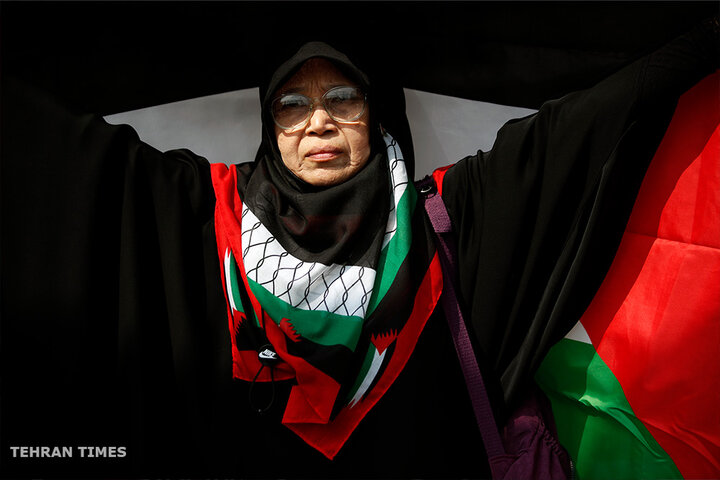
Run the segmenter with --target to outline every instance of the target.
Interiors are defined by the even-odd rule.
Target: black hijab
[[[375,113],[374,91],[367,75],[352,63],[348,57],[326,44],[312,41],[300,48],[295,55],[282,64],[260,90],[262,105],[262,141],[253,167],[254,171],[245,184],[239,184],[241,196],[262,222],[285,247],[292,254],[307,261],[317,261],[325,264],[338,263],[368,264],[368,255],[378,251],[387,217],[388,191],[388,173],[383,161],[385,150],[381,137],[378,117]],[[281,86],[310,58],[327,58],[350,78],[357,82],[368,94],[370,108],[371,156],[365,167],[353,177],[340,184],[327,187],[315,187],[298,178],[284,165],[277,146],[274,125],[269,109],[276,90]]]
[[[344,74],[361,86],[368,95],[370,107],[370,120],[371,144],[375,153],[384,151],[385,146],[380,137],[380,124],[402,145],[406,165],[412,177],[414,173],[414,156],[409,125],[405,112],[405,100],[402,88],[395,80],[388,65],[376,55],[371,60],[360,54],[351,60],[348,56],[324,42],[312,41],[301,46],[290,58],[286,60],[272,73],[264,84],[260,86],[260,97],[262,108],[262,142],[256,157],[256,161],[271,153],[275,159],[280,159],[275,138],[274,125],[269,108],[275,93],[305,62],[312,58],[323,58],[329,60]]]

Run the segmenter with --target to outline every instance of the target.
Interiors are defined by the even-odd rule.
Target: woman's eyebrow
[[[336,81],[336,82],[326,83],[321,85],[325,93],[326,92],[333,88],[341,86],[349,86],[356,87],[357,85],[353,82]],[[293,93],[303,93],[308,87],[304,85],[297,85],[292,87],[279,90],[278,95],[288,94]]]
[[[300,86],[295,86],[293,87],[280,89],[277,94],[280,95],[291,93],[303,93],[301,92],[307,88],[303,85],[298,85]]]

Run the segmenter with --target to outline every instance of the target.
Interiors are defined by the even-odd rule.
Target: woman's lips
[[[314,161],[319,162],[324,162],[332,160],[338,157],[342,154],[342,150],[333,148],[320,148],[316,149],[312,149],[306,156],[306,157]]]

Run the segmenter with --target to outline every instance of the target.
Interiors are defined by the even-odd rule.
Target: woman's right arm
[[[209,383],[231,378],[224,304],[213,230],[214,199],[208,162],[186,150],[163,153],[141,142],[132,127],[108,125],[100,116],[73,113],[45,93],[4,77],[2,85],[2,362],[2,425],[4,473],[13,476],[74,474],[99,465],[81,459],[40,463],[7,457],[6,445],[113,445],[126,447],[127,455],[110,463],[116,473],[146,476],[154,464],[174,464],[199,457],[180,453],[186,448],[206,448],[193,443],[198,411],[210,411],[210,407],[186,411],[186,405],[200,405],[208,401]]]

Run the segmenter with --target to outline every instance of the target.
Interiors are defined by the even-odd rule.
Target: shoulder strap
[[[486,450],[488,457],[504,455],[504,448],[484,384],[481,373],[466,327],[464,319],[455,291],[456,265],[456,245],[449,216],[432,176],[428,176],[416,183],[416,187],[423,201],[424,206],[435,233],[435,239],[443,271],[443,286],[442,301],[445,315],[448,322],[455,347],[467,385],[476,419]]]

